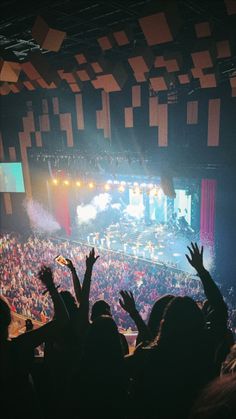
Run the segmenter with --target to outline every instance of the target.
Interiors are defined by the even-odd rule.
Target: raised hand
[[[53,274],[51,268],[47,266],[42,266],[39,272],[38,271],[38,276],[39,278],[45,286],[47,290],[51,290],[51,289],[55,288],[55,286],[53,278]]]
[[[95,256],[95,250],[93,247],[89,254],[89,256],[86,256],[86,267],[88,268],[92,268],[95,263],[99,257],[99,255]]]
[[[120,294],[122,298],[123,299],[119,299],[119,302],[121,306],[124,310],[130,314],[136,311],[136,307],[135,302],[133,295],[131,291],[128,292],[128,291],[121,290],[120,293]]]
[[[186,254],[187,255],[185,255],[189,263],[198,271],[204,269],[203,258],[203,246],[201,246],[201,250],[199,250],[197,243],[193,244],[195,243],[191,242],[191,249],[188,245],[187,247],[190,253],[190,256]]]
[[[81,298],[81,290],[82,292],[80,281],[75,268],[71,260],[67,258],[66,257],[66,262],[67,262],[66,266],[70,269],[72,276],[73,283],[75,295],[76,295],[76,299],[78,304],[80,304]]]
[[[67,258],[66,259],[67,265],[66,265],[70,270],[74,269],[74,266],[71,260]]]

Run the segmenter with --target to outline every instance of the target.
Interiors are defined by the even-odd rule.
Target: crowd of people
[[[78,276],[81,278],[83,274],[85,256],[90,248],[85,245],[79,245],[70,241],[62,241],[34,236],[25,239],[14,234],[3,234],[0,238],[0,250],[3,263],[0,268],[1,281],[0,288],[0,293],[8,297],[13,310],[28,317],[44,322],[52,316],[52,306],[48,296],[42,296],[40,286],[37,280],[37,272],[42,262],[54,267],[55,282],[59,285],[61,290],[66,289],[73,293],[73,287],[69,268],[55,263],[55,257],[60,254],[71,260],[76,268]],[[137,304],[140,308],[142,316],[145,321],[149,314],[152,302],[161,296],[170,293],[180,296],[188,295],[199,301],[203,301],[203,291],[199,278],[179,270],[172,270],[164,266],[140,260],[136,258],[105,250],[100,252],[101,258],[94,273],[94,279],[91,289],[90,298],[92,303],[99,299],[105,299],[113,308],[115,318],[119,327],[125,329],[133,329],[135,325],[120,307],[119,302],[119,290],[129,288],[135,296]]]
[[[0,254],[1,258],[0,279],[0,380],[1,387],[0,400],[6,419],[27,418],[53,419],[59,418],[86,419],[110,418],[125,419],[232,419],[236,417],[236,352],[233,332],[229,322],[229,309],[223,295],[204,265],[204,249],[193,243],[188,247],[186,257],[197,275],[191,277],[185,273],[109,252],[96,253],[94,249],[83,245],[32,236],[25,239],[15,234],[3,233],[0,238]],[[40,318],[43,325],[35,329],[30,326],[26,332],[13,339],[8,336],[11,322],[11,311],[19,312],[30,318]],[[129,327],[135,328],[138,332],[135,351],[130,355],[125,337],[120,331]],[[44,343],[44,356],[40,371],[35,372],[33,365],[35,349]],[[54,260],[57,255],[62,255],[60,265]]]

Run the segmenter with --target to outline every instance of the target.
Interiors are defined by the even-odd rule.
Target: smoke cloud
[[[57,231],[61,228],[59,224],[54,218],[48,211],[44,209],[42,205],[36,201],[29,199],[24,202],[24,206],[31,223],[32,229],[36,230],[38,232],[45,232],[52,233]]]
[[[99,213],[104,211],[107,210],[112,200],[111,194],[105,193],[104,194],[100,194],[94,197],[90,203],[85,205],[81,205],[77,206],[77,219],[79,224],[87,224],[92,221],[95,220],[98,214]]]
[[[141,205],[128,205],[124,211],[123,212],[123,213],[128,215],[133,218],[140,219],[144,217],[144,211],[145,209],[143,204],[139,204]]]

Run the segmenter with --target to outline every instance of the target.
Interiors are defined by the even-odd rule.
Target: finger
[[[195,246],[198,253],[200,253],[199,250],[198,244],[196,243],[195,242]]]
[[[194,254],[192,249],[188,246],[187,247],[188,249],[192,257],[193,257]]]
[[[203,255],[203,246],[201,246],[201,252],[200,253],[202,257]]]
[[[186,253],[185,255],[189,263],[192,265],[192,262],[190,258]]]
[[[191,241],[191,245],[194,252],[195,252],[196,249],[194,243],[192,242]]]

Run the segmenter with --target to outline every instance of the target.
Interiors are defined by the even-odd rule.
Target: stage
[[[184,231],[176,226],[176,229],[165,224],[160,224],[154,223],[150,225],[146,225],[144,221],[125,221],[121,220],[116,224],[111,224],[108,228],[101,231],[89,234],[84,242],[97,248],[105,249],[132,256],[136,258],[171,267],[175,267],[182,270],[188,268],[184,255],[187,246],[191,240],[195,240],[196,236],[192,230]],[[79,235],[81,240],[84,237]]]
[[[189,267],[185,255],[187,247],[191,241],[199,242],[201,237],[201,211],[202,207],[201,194],[201,179],[173,179],[167,191],[160,178],[149,178],[142,176],[121,176],[115,179],[95,178],[91,181],[83,182],[77,180],[53,179],[48,183],[48,187],[51,205],[51,210],[56,216],[57,220],[64,229],[65,237],[75,241],[101,249],[113,251],[141,259],[179,269],[189,273]],[[212,246],[204,245],[208,268],[212,267],[213,261]],[[62,229],[57,233],[61,237],[63,233]],[[56,199],[60,192],[60,202]]]

